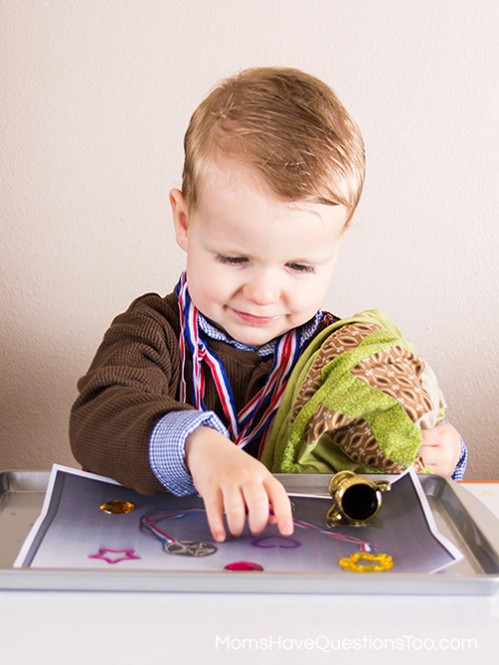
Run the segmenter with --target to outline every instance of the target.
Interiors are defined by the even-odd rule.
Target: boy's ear
[[[173,189],[170,193],[169,197],[174,224],[177,244],[185,251],[187,251],[187,245],[189,225],[188,205],[181,191],[177,189]]]

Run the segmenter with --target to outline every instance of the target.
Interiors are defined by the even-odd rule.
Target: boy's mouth
[[[260,326],[265,326],[274,322],[279,318],[276,316],[259,316],[255,315],[245,312],[233,309],[233,311],[237,317],[245,323],[249,325]]]

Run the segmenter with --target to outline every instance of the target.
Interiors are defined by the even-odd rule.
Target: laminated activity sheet
[[[360,553],[389,556],[394,565],[382,574],[394,572],[428,573],[438,572],[463,557],[458,549],[437,531],[423,488],[412,469],[396,478],[390,491],[384,495],[381,510],[369,526],[357,527],[350,526],[326,527],[326,516],[333,499],[319,495],[290,495],[294,519],[294,534],[289,537],[282,537],[272,524],[260,535],[252,535],[246,530],[240,538],[228,537],[224,543],[216,543],[211,536],[202,499],[197,495],[177,497],[170,494],[142,495],[109,479],[73,469],[54,465],[41,514],[33,526],[15,562],[14,567],[54,569],[143,569],[169,572],[182,571],[226,571],[302,573],[341,573],[340,559]]]

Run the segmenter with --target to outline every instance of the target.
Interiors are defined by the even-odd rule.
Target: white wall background
[[[498,330],[499,234],[499,129],[497,92],[499,83],[499,3],[493,0],[65,0],[0,0],[1,142],[1,263],[0,468],[47,469],[54,461],[74,465],[67,443],[67,422],[79,375],[84,373],[110,320],[138,294],[148,291],[169,292],[183,265],[183,256],[175,246],[168,206],[168,189],[180,184],[183,134],[192,111],[216,81],[245,67],[272,64],[297,66],[326,80],[339,94],[364,132],[368,155],[368,179],[355,224],[347,237],[326,305],[342,316],[373,306],[386,310],[434,367],[449,402],[449,417],[470,444],[469,478],[499,478]]]

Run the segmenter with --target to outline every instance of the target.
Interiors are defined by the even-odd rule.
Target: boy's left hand
[[[423,442],[419,450],[419,455],[422,460],[425,467],[435,474],[446,477],[450,477],[454,471],[459,461],[461,453],[461,441],[460,436],[456,429],[449,424],[440,422],[432,428],[425,430],[421,430]]]

